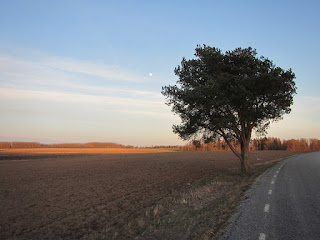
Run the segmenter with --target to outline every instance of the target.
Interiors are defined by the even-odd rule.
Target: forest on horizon
[[[283,140],[279,138],[269,137],[265,137],[263,138],[256,138],[251,141],[250,146],[250,151],[263,150],[275,150],[298,151],[320,151],[320,140],[313,138],[308,139],[304,138],[297,139]],[[0,149],[10,149],[33,148],[139,148],[131,145],[124,145],[116,143],[108,142],[100,142],[78,143],[70,143],[48,144],[42,144],[38,142],[21,142],[15,141],[11,142],[5,141],[7,142],[0,142]],[[193,140],[182,146],[178,145],[164,145],[148,147],[146,148],[176,148],[182,151],[229,151],[230,149],[224,140],[218,140],[215,142],[205,143],[201,141],[197,140]],[[237,142],[232,142],[234,147],[239,150],[241,148]]]

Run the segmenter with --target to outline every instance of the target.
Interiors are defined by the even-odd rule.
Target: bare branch
[[[219,129],[221,130],[218,130],[218,134],[223,137],[225,141],[234,154],[241,160],[242,158],[240,153],[233,147],[225,133],[224,134],[223,130]]]

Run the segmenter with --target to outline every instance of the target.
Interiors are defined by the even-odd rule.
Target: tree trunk
[[[249,163],[249,148],[250,138],[248,139],[243,140],[245,141],[241,141],[241,156],[240,160],[241,164],[241,172],[247,175],[250,175],[251,173],[251,169]]]
[[[251,137],[251,128],[246,128],[248,129],[244,129],[243,133],[238,140],[239,140],[241,147],[241,153],[240,153],[234,148],[229,140],[226,135],[222,132],[221,135],[224,139],[227,144],[235,155],[240,159],[241,167],[241,172],[244,174],[249,175],[252,173],[249,162],[249,145]]]

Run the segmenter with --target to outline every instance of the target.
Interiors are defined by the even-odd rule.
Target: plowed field
[[[70,155],[38,155],[36,159],[27,154],[24,159],[20,153],[17,157],[11,155],[10,160],[0,160],[0,239],[77,239],[81,238],[94,239],[106,236],[114,238],[129,235],[121,233],[133,219],[141,219],[140,229],[135,234],[148,230],[141,216],[147,215],[147,209],[153,209],[153,217],[157,214],[156,207],[161,200],[175,196],[185,191],[205,177],[217,175],[239,168],[239,160],[230,152],[169,152],[161,153],[112,154]],[[251,157],[252,164],[259,164],[296,154],[294,152],[276,151],[266,151],[264,152],[252,152]],[[220,188],[221,184],[217,184],[217,192]]]

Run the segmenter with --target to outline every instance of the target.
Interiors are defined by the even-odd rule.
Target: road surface
[[[315,152],[296,156],[283,161],[271,168],[257,179],[250,190],[246,194],[248,199],[242,203],[237,212],[231,219],[231,223],[225,234],[220,240],[287,240],[320,239],[320,152]]]

